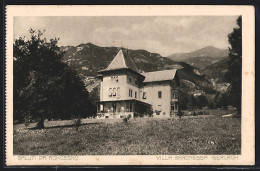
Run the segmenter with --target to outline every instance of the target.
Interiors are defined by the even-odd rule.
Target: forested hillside
[[[171,60],[156,53],[151,53],[145,50],[134,50],[122,48],[125,55],[129,55],[133,60],[137,66],[140,71],[148,72],[153,71],[163,70],[177,68],[183,68],[179,69],[179,73],[183,89],[201,89],[209,93],[214,91],[210,81],[204,76],[200,74],[200,71],[196,68],[195,68],[184,62],[179,62]],[[95,77],[98,71],[106,68],[116,55],[120,48],[118,47],[100,47],[95,45],[91,43],[81,44],[75,47],[71,46],[61,47],[61,50],[64,50],[66,52],[63,58],[64,61],[69,64],[72,68],[76,70],[80,76],[87,84],[91,82],[87,81],[89,77]]]

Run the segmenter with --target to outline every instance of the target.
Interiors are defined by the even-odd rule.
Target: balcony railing
[[[102,113],[98,112],[97,114],[97,118],[103,119],[101,118],[122,118],[128,116],[126,115],[131,115],[132,118],[134,116],[134,112],[114,112],[116,113],[110,112]]]
[[[172,98],[171,101],[174,102],[178,102],[178,99],[176,98]]]

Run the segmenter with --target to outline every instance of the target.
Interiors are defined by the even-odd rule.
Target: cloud
[[[154,17],[145,17],[17,17],[14,21],[14,37],[16,38],[22,35],[28,35],[29,28],[40,29],[46,29],[46,38],[59,37],[60,39],[59,45],[76,45],[83,43],[91,42],[100,46],[123,46],[132,49],[143,49],[166,56],[172,53],[181,52],[189,52],[210,45],[222,48],[226,48],[229,46],[227,36],[236,25],[237,16],[176,16]]]

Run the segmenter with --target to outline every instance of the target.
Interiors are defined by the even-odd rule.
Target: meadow
[[[33,129],[36,123],[33,123],[26,127],[25,124],[15,124],[13,137],[14,155],[104,155],[175,155],[184,154],[188,155],[211,154],[241,154],[241,118],[223,117],[216,112],[212,112],[216,115],[195,117],[191,116],[187,117],[171,119],[167,118],[132,118],[126,123],[121,119],[83,119],[82,123],[77,132],[72,120],[60,121],[45,121],[46,129]]]

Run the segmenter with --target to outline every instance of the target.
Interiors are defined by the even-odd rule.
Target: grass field
[[[14,124],[14,154],[27,155],[109,155],[140,155],[179,154],[241,154],[241,118],[223,118],[216,114],[215,116],[193,117],[173,120],[165,118],[140,118],[130,119],[128,123],[124,123],[122,119],[103,120],[91,119],[84,119],[78,131],[72,125],[74,121],[49,121],[45,122],[46,129],[33,129],[27,128],[22,124]],[[32,127],[36,124],[31,124],[30,127]]]

